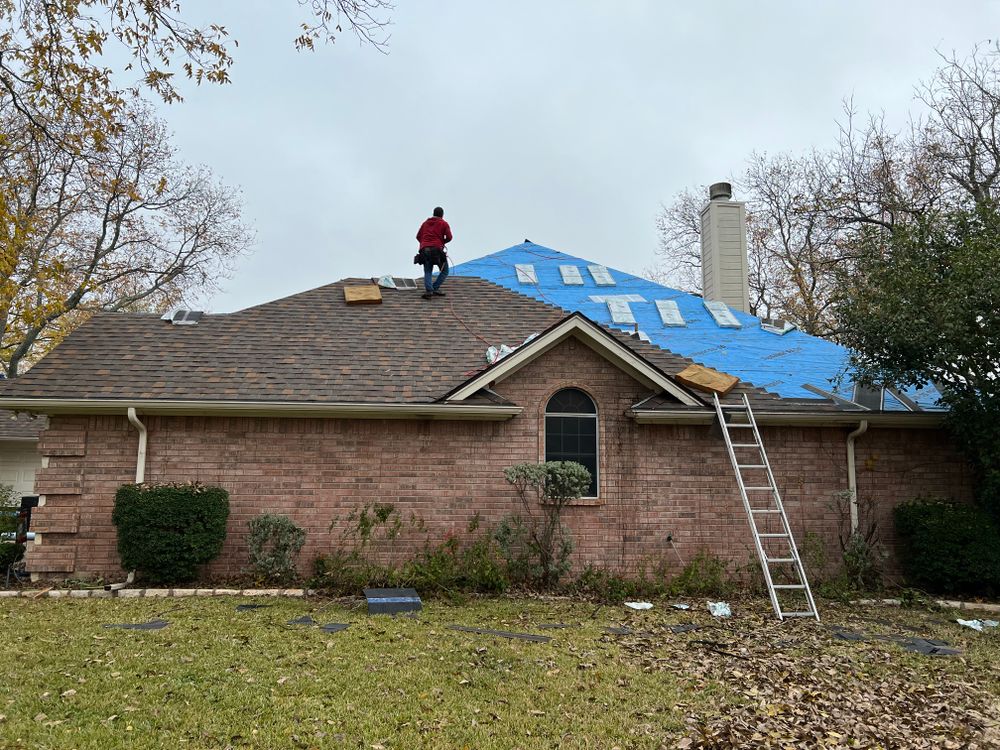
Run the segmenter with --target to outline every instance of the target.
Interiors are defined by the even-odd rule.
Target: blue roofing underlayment
[[[729,310],[741,327],[722,327],[705,307],[704,299],[607,266],[614,285],[600,275],[601,265],[527,241],[501,251],[456,265],[451,273],[479,277],[509,289],[572,312],[577,310],[595,322],[629,331],[636,327],[631,323],[614,324],[607,300],[591,298],[635,295],[626,302],[639,329],[655,345],[703,365],[735,376],[746,382],[785,398],[822,400],[822,396],[803,387],[809,385],[853,400],[853,381],[846,374],[850,350],[827,340],[793,329],[781,335],[762,329],[760,319],[736,310]],[[937,391],[930,385],[923,389],[910,389],[904,393],[923,409],[939,409]],[[684,325],[665,325],[664,318],[671,319],[670,305],[663,305],[663,316],[656,301],[674,301]],[[907,407],[887,392],[884,396],[884,411],[907,411]],[[575,266],[575,272],[559,266]],[[613,303],[619,315],[621,304]]]

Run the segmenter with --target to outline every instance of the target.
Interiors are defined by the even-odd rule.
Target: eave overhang
[[[0,398],[0,408],[47,415],[66,414],[124,414],[130,406],[145,415],[279,417],[310,417],[376,419],[414,419],[499,421],[511,419],[521,413],[523,407],[503,405],[479,405],[440,403],[346,403],[314,402],[171,400],[161,399],[118,399]]]

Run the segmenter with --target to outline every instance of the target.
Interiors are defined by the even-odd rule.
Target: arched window
[[[585,496],[596,498],[598,494],[598,446],[597,409],[592,399],[580,389],[566,388],[557,392],[550,398],[545,411],[545,461],[574,461],[586,467],[591,472],[591,485]]]

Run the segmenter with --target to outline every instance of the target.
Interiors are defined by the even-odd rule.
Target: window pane
[[[551,397],[546,408],[546,413],[551,414],[567,413],[596,414],[596,407],[588,395],[579,389],[569,388],[559,391]]]
[[[598,485],[597,436],[597,416],[564,416],[550,415],[545,418],[546,432],[545,442],[546,450],[545,460],[550,461],[573,461],[586,467],[591,472],[591,486],[584,496],[596,498]]]

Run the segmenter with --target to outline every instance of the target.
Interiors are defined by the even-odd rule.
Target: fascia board
[[[616,341],[582,316],[573,314],[537,338],[519,348],[446,396],[447,403],[460,401],[472,395],[481,388],[502,380],[536,359],[570,336],[575,335],[579,340],[605,359],[609,360],[647,386],[665,391],[676,397],[685,405],[698,406],[703,405],[657,369]]]
[[[128,407],[134,407],[140,414],[149,415],[312,417],[330,417],[372,419],[428,419],[451,420],[507,420],[521,413],[522,408],[515,406],[492,406],[457,404],[396,404],[228,401],[132,399],[0,398],[0,408],[44,414],[124,414]]]

